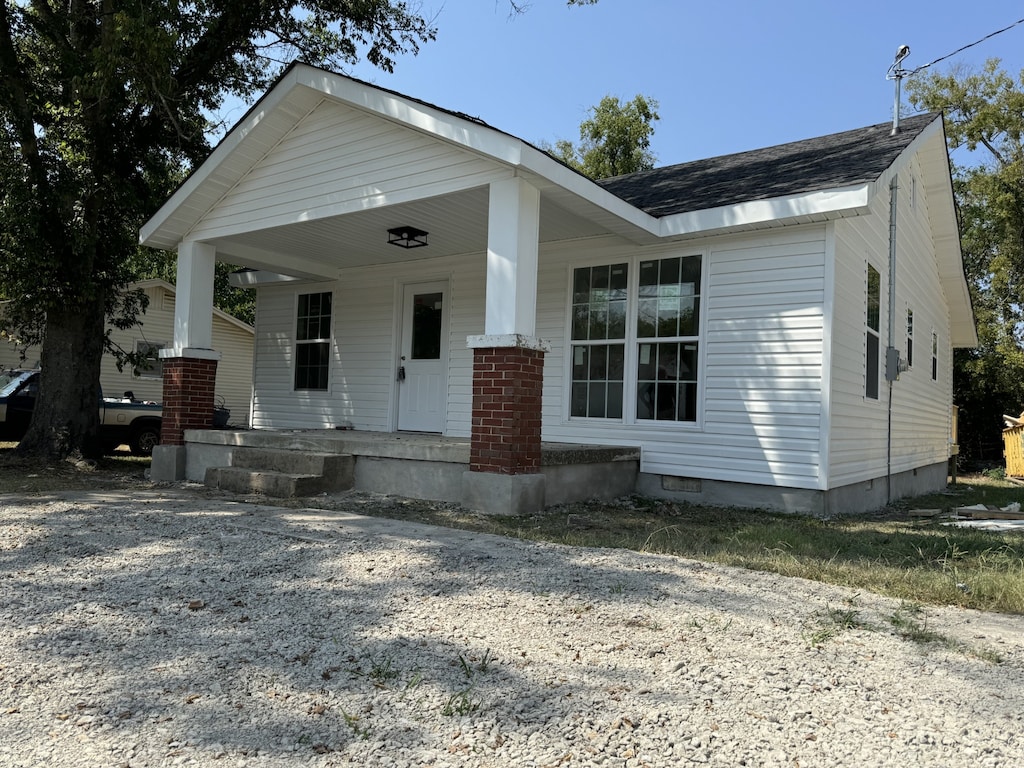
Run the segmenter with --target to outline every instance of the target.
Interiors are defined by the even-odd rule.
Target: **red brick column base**
[[[522,347],[479,347],[474,349],[472,424],[471,432],[470,471],[514,475],[540,472],[541,448],[541,411],[544,351]]]
[[[213,418],[217,360],[187,357],[175,357],[163,359],[163,412],[160,445],[184,445],[183,433],[187,429],[205,429],[212,426]]]

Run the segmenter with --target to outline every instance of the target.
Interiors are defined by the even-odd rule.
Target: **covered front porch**
[[[559,489],[571,463],[546,463],[541,431],[545,359],[552,345],[537,335],[538,266],[540,245],[617,235],[636,243],[658,240],[658,222],[532,146],[469,117],[305,65],[293,65],[141,230],[141,243],[178,252],[174,342],[159,353],[164,360],[164,419],[161,444],[154,453],[154,474],[166,478],[205,479],[206,469],[260,456],[235,450],[279,450],[248,444],[315,441],[330,453],[354,455],[356,487],[463,501],[476,508],[516,512],[573,498],[578,492]],[[274,429],[274,433],[200,433],[208,426],[219,355],[212,345],[210,328],[214,267],[217,261],[247,267],[238,280],[259,293],[252,426]],[[417,354],[415,319],[420,308],[437,318],[429,355]],[[368,437],[313,436],[289,428],[328,428],[346,423]],[[422,442],[394,434],[402,430],[436,433]],[[396,455],[415,442],[417,457]]]
[[[553,505],[597,498],[612,499],[635,492],[641,450],[632,447],[542,442],[539,471],[535,473],[527,504],[515,501],[524,496],[499,474],[471,472],[471,439],[413,433],[385,433],[338,430],[186,430],[183,475],[189,480],[240,492],[261,492],[270,495],[309,495],[350,489],[459,503],[473,509],[494,513],[523,513]],[[313,478],[304,485],[295,485],[296,477]],[[301,490],[287,494],[288,488]]]

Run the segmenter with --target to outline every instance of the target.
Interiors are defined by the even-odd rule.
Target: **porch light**
[[[391,229],[388,229],[388,243],[408,249],[413,248],[428,246],[427,238],[428,232],[409,226],[404,226]]]

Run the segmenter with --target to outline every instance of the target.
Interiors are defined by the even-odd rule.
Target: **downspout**
[[[886,456],[886,480],[887,504],[892,502],[892,452],[893,430],[893,383],[897,380],[899,373],[899,353],[895,346],[896,275],[897,207],[898,173],[893,176],[890,185],[889,244],[889,291],[888,314],[888,342],[885,361],[885,375],[888,387],[887,437]]]

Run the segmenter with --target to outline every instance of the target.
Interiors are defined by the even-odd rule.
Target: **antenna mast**
[[[901,79],[909,73],[900,67],[901,62],[910,54],[910,48],[906,45],[901,45],[897,51],[894,62],[889,68],[886,78],[895,81],[895,90],[893,112],[893,123],[890,135],[895,135],[899,132],[900,112],[901,90]]]

